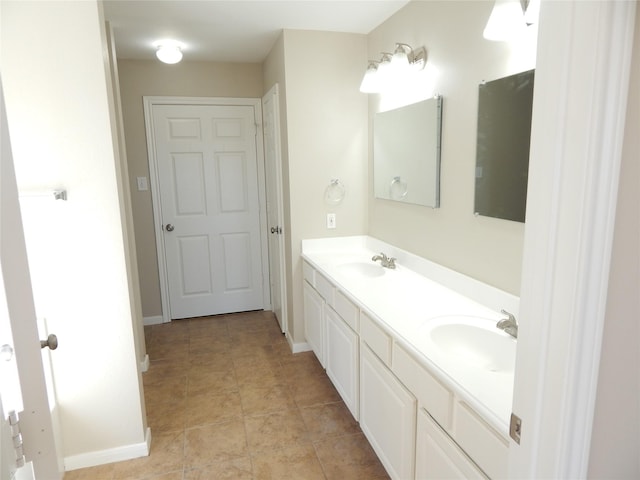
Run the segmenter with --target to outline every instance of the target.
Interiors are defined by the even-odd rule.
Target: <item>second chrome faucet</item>
[[[381,266],[387,268],[392,269],[396,269],[395,260],[397,260],[393,257],[389,258],[385,254],[381,252],[379,255],[376,255],[372,257],[372,261],[376,261],[380,260],[381,262]]]
[[[503,319],[496,323],[496,327],[504,331],[509,334],[515,338],[517,338],[518,332],[518,324],[514,315],[507,311],[503,309],[500,312],[508,316],[508,318]]]

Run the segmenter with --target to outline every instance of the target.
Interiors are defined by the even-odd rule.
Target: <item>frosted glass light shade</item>
[[[378,93],[380,90],[377,74],[377,67],[374,63],[370,63],[363,77],[360,87],[360,91],[363,93]]]
[[[180,46],[174,44],[170,45],[163,44],[158,46],[156,53],[157,58],[164,63],[170,64],[174,64],[180,62],[183,56]]]
[[[402,45],[398,44],[394,53],[391,59],[390,65],[393,70],[395,74],[402,74],[409,70],[410,65],[409,58],[406,50]]]

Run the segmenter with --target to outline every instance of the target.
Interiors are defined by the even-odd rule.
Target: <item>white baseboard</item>
[[[145,317],[143,317],[143,325],[145,326],[156,325],[164,323],[163,318],[161,315]]]
[[[311,346],[307,343],[306,342],[298,343],[292,343],[292,342],[289,336],[288,338],[289,344],[293,354],[304,352],[312,350]]]
[[[145,373],[148,369],[150,364],[149,354],[145,354],[144,360],[140,362],[140,369],[141,373]]]
[[[133,459],[149,455],[151,444],[151,431],[148,427],[145,436],[145,441],[140,443],[98,451],[91,452],[65,457],[64,460],[65,471],[69,471],[84,468]]]

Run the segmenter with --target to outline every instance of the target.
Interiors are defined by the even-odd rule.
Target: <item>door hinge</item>
[[[13,446],[15,453],[15,460],[17,468],[22,468],[25,464],[25,459],[24,452],[22,435],[20,429],[19,416],[17,412],[11,411],[8,416],[8,419],[10,427]]]
[[[511,438],[518,444],[520,444],[522,424],[522,419],[513,413],[511,413],[509,433]]]

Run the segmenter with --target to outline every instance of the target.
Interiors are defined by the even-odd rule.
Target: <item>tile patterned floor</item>
[[[151,359],[151,368],[143,375],[148,422],[152,432],[151,456],[113,464],[67,472],[63,480],[196,480],[229,479],[239,480],[288,479],[303,480],[388,479],[387,474],[312,352],[293,355],[271,312],[252,312],[184,320],[145,328],[147,350]]]

